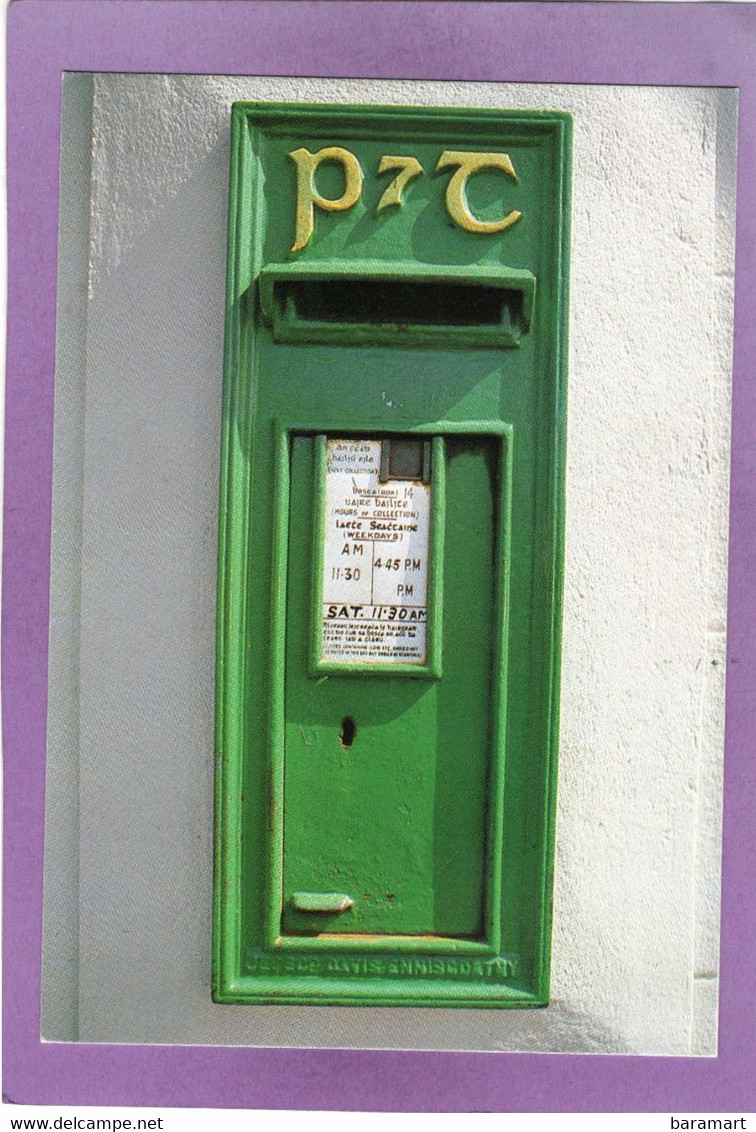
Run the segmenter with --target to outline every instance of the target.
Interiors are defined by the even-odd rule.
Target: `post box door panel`
[[[296,934],[355,933],[483,938],[487,829],[490,820],[491,678],[494,651],[492,611],[496,605],[497,475],[496,444],[491,438],[449,437],[435,449],[445,466],[431,469],[430,492],[444,494],[434,502],[432,521],[443,523],[444,537],[438,546],[440,594],[434,595],[432,628],[441,632],[439,676],[415,680],[402,673],[364,676],[371,656],[345,663],[342,671],[324,676],[311,661],[313,581],[320,567],[322,526],[312,521],[320,506],[316,438],[296,436],[292,443],[286,638],[286,707],[284,773],[283,932]],[[409,525],[379,517],[414,513],[371,508],[374,499],[361,497],[355,518],[345,536],[362,535],[364,542],[343,540],[342,571],[357,572],[369,604],[326,605],[325,614],[342,611],[348,625],[371,628],[370,616],[395,619],[373,622],[372,652],[379,655],[384,639],[376,636],[419,607],[388,603],[394,589],[420,588],[416,578],[429,568],[423,559],[399,559],[395,549],[399,535],[383,528]],[[382,586],[380,605],[368,600]],[[397,490],[407,490],[406,481],[394,480]],[[415,579],[414,583],[394,582],[400,576]],[[348,620],[351,610],[359,611],[357,622]]]

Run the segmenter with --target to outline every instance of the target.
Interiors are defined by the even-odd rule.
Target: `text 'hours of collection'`
[[[431,486],[418,481],[394,480],[380,482],[381,441],[369,439],[328,439],[326,451],[326,485],[322,593],[323,609],[322,660],[326,662],[423,664],[426,660],[428,563]]]

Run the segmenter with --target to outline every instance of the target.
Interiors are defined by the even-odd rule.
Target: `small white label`
[[[430,486],[417,481],[391,480],[382,484],[379,479],[381,444],[379,440],[351,439],[328,439],[326,457],[325,542],[324,551],[322,660],[356,663],[426,663],[427,618],[427,588],[430,515]]]

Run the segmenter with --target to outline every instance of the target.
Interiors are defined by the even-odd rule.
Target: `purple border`
[[[3,633],[3,714],[5,766],[4,1086],[13,1102],[411,1111],[600,1111],[745,1112],[753,1110],[754,916],[754,814],[756,555],[756,390],[747,362],[756,356],[754,259],[756,232],[756,8],[750,4],[508,3],[263,0],[15,0],[8,13],[8,312]],[[60,91],[63,70],[341,76],[536,82],[719,85],[740,87],[736,316],[731,521],[720,1052],[716,1060],[524,1054],[478,1054],[41,1044],[39,1034],[42,871]]]

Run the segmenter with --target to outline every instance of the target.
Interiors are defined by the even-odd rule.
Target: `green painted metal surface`
[[[570,119],[565,114],[239,104],[234,106],[219,571],[214,998],[219,1002],[525,1006],[548,1002],[562,568]],[[422,447],[425,486],[390,470],[383,445],[380,477],[336,480],[338,444],[354,459],[377,460],[378,443],[391,437],[411,469],[414,436],[431,442]],[[337,481],[364,495],[335,511],[330,495]],[[402,618],[418,618],[423,628],[395,629]],[[362,597],[333,602],[333,588]],[[428,599],[411,596],[421,574]],[[427,506],[427,545],[422,543],[423,506]]]

